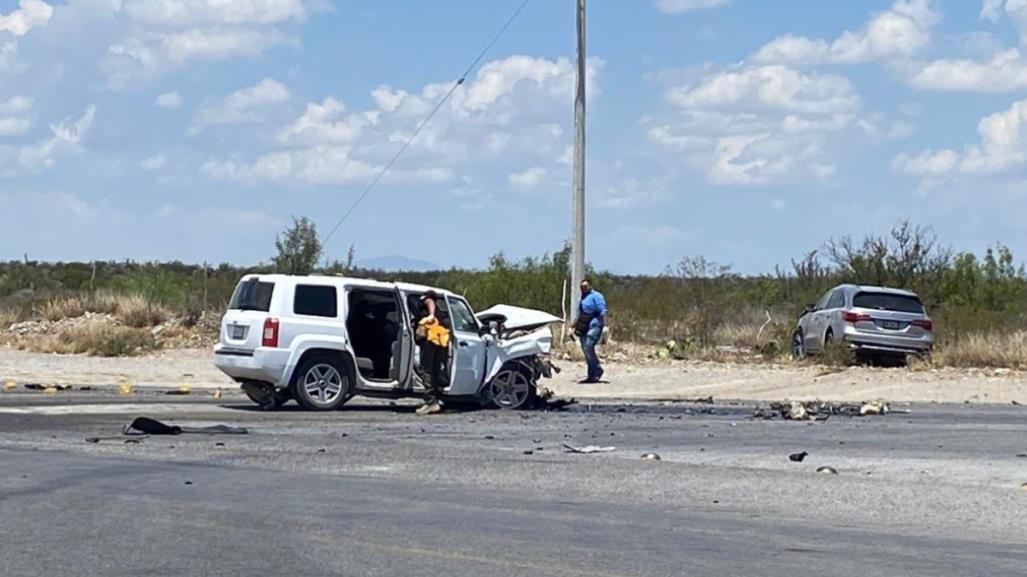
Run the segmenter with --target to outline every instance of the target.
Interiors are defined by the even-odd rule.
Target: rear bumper
[[[934,343],[933,333],[920,338],[914,338],[897,335],[880,335],[864,333],[851,328],[846,330],[844,337],[845,342],[858,351],[862,351],[899,354],[926,354],[932,350]]]
[[[237,349],[219,344],[214,346],[214,363],[217,368],[231,378],[237,381],[258,381],[271,383],[280,389],[288,384],[283,382],[287,363],[290,357],[290,351],[286,349],[260,348],[250,351]]]

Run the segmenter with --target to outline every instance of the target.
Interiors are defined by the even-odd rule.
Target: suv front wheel
[[[299,368],[293,384],[293,396],[302,407],[309,410],[326,411],[335,409],[348,400],[350,395],[351,383],[348,371],[338,360],[327,357],[312,357],[304,362]]]

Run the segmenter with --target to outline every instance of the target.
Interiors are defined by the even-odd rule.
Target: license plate
[[[901,326],[899,322],[895,321],[889,321],[887,320],[882,322],[883,328],[888,329],[899,329]]]
[[[246,327],[239,325],[231,325],[230,328],[230,332],[231,338],[236,339],[241,339],[245,338],[246,331]]]

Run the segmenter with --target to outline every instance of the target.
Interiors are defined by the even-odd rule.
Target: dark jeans
[[[442,371],[448,352],[447,348],[427,342],[420,346],[420,361],[422,378],[427,389],[425,396],[426,403],[441,400],[442,393],[445,383]]]
[[[599,357],[595,350],[596,345],[602,336],[602,327],[593,327],[581,338],[581,346],[584,354],[588,369],[587,378],[590,380],[596,380],[602,375],[603,371]]]

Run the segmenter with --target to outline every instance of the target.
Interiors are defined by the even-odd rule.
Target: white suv
[[[418,354],[413,338],[413,324],[420,314],[420,297],[431,289],[439,295],[439,318],[452,332],[444,392],[447,399],[469,401],[502,408],[518,409],[529,406],[535,399],[537,381],[554,369],[547,359],[553,342],[549,325],[561,319],[543,312],[501,305],[475,315],[464,298],[439,288],[333,276],[301,276],[266,274],[245,275],[236,288],[221,324],[219,343],[214,347],[215,365],[240,384],[251,400],[265,407],[279,406],[291,399],[309,410],[333,410],[356,395],[396,398],[421,396],[425,390],[413,373]]]

